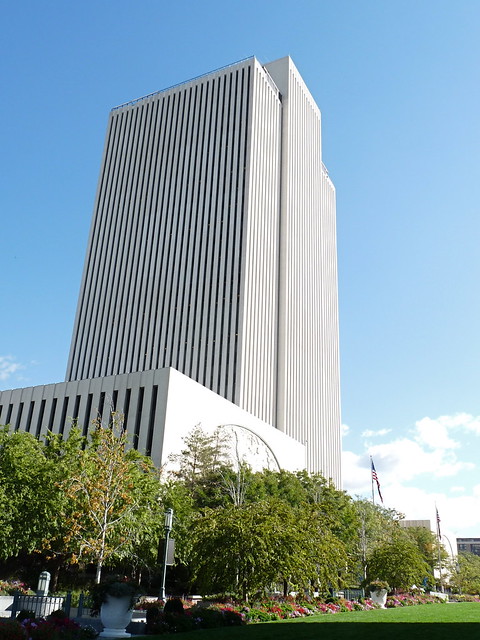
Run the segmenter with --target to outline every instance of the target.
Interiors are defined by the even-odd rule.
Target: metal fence
[[[364,590],[362,589],[345,589],[343,590],[344,598],[351,601],[354,600],[358,600],[363,597],[364,597]]]
[[[49,615],[53,612],[62,609],[68,617],[70,616],[71,602],[71,594],[69,593],[65,596],[51,596],[23,595],[16,591],[11,608],[11,618],[14,618],[22,611],[34,612],[35,617],[44,617]]]

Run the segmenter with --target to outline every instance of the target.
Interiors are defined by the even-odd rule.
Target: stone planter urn
[[[125,631],[132,618],[133,610],[131,607],[131,596],[116,597],[111,595],[106,595],[107,601],[101,605],[100,614],[101,621],[105,629],[100,633],[100,637],[107,638],[124,638],[132,636]]]
[[[386,601],[388,592],[387,589],[378,589],[380,590],[373,591],[371,592],[370,597],[373,602],[377,604],[382,608],[385,608]]]

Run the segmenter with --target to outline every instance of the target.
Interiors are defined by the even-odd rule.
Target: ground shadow
[[[213,640],[353,640],[466,640],[477,637],[480,628],[478,623],[380,623],[356,622],[344,623],[306,622],[296,621],[295,624],[286,625],[271,623],[256,624],[245,627],[234,627],[218,629],[208,629],[187,633],[159,636],[159,638],[179,638],[203,640],[207,638]]]

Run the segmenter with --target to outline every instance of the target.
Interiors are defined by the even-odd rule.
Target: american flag
[[[438,511],[438,509],[436,506],[436,520],[437,534],[439,541],[441,538],[440,523],[440,519]]]
[[[378,494],[383,505],[383,498],[381,492],[380,485],[377,473],[374,465],[372,457],[371,459],[371,464],[372,482],[374,481],[376,482]]]

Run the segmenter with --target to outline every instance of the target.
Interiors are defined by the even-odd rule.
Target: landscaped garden
[[[478,603],[451,603],[447,604],[432,604],[428,606],[402,606],[393,608],[346,612],[339,612],[332,615],[312,614],[305,618],[289,618],[244,626],[212,628],[183,633],[181,637],[186,639],[213,640],[341,640],[453,640],[459,638],[475,638],[478,634],[478,624],[480,620],[480,607]],[[149,635],[141,638],[148,640],[178,637],[177,633],[169,633],[156,636]]]
[[[435,587],[439,558],[446,575],[448,557],[438,538],[428,529],[400,527],[401,514],[364,500],[355,500],[318,474],[265,470],[257,473],[241,462],[233,466],[224,459],[220,434],[206,435],[197,427],[187,439],[176,471],[166,475],[128,445],[120,416],[113,413],[107,429],[99,423],[87,439],[74,427],[67,438],[54,434],[42,443],[29,434],[0,429],[0,596],[10,598],[15,590],[26,596],[35,592],[40,573],[51,572],[50,593],[58,595],[74,591],[75,606],[81,591],[87,594],[88,606],[98,613],[122,595],[127,598],[122,615],[144,594],[176,594],[164,604],[156,601],[143,604],[150,638],[182,633],[199,638],[318,638],[320,623],[322,639],[335,632],[343,638],[380,637],[434,637],[440,638],[448,626],[450,638],[469,632],[468,625],[478,622],[478,601],[440,604],[422,592]],[[75,622],[58,613],[43,620],[25,611],[18,621],[0,618],[0,640],[87,640],[97,633],[80,619]],[[450,572],[448,586],[452,592],[480,593],[480,557],[460,555]],[[173,511],[172,536],[175,540],[175,559],[166,571],[158,541],[165,536],[164,513]],[[194,605],[180,599],[182,593],[200,593],[203,601]],[[362,592],[366,590],[367,599],[347,600],[336,595]],[[388,593],[385,610],[375,605]]]
[[[176,636],[224,640],[231,638],[250,640],[317,639],[320,632],[322,639],[339,638],[362,640],[387,637],[391,640],[403,638],[455,638],[471,631],[480,621],[480,600],[479,596],[463,598],[472,602],[446,602],[435,597],[421,594],[399,594],[389,598],[386,609],[381,609],[368,598],[357,601],[348,601],[341,598],[331,602],[322,602],[319,598],[298,604],[293,598],[257,601],[249,606],[239,603],[206,603],[194,604],[176,599],[168,600],[163,610],[162,603],[154,602],[136,605],[146,610],[148,635],[142,637],[151,640]],[[61,612],[56,612],[44,619],[35,619],[23,611],[16,620],[0,619],[0,640],[93,640],[99,632],[89,625],[82,625],[68,618]],[[335,627],[327,626],[319,630],[318,624],[335,623]]]

